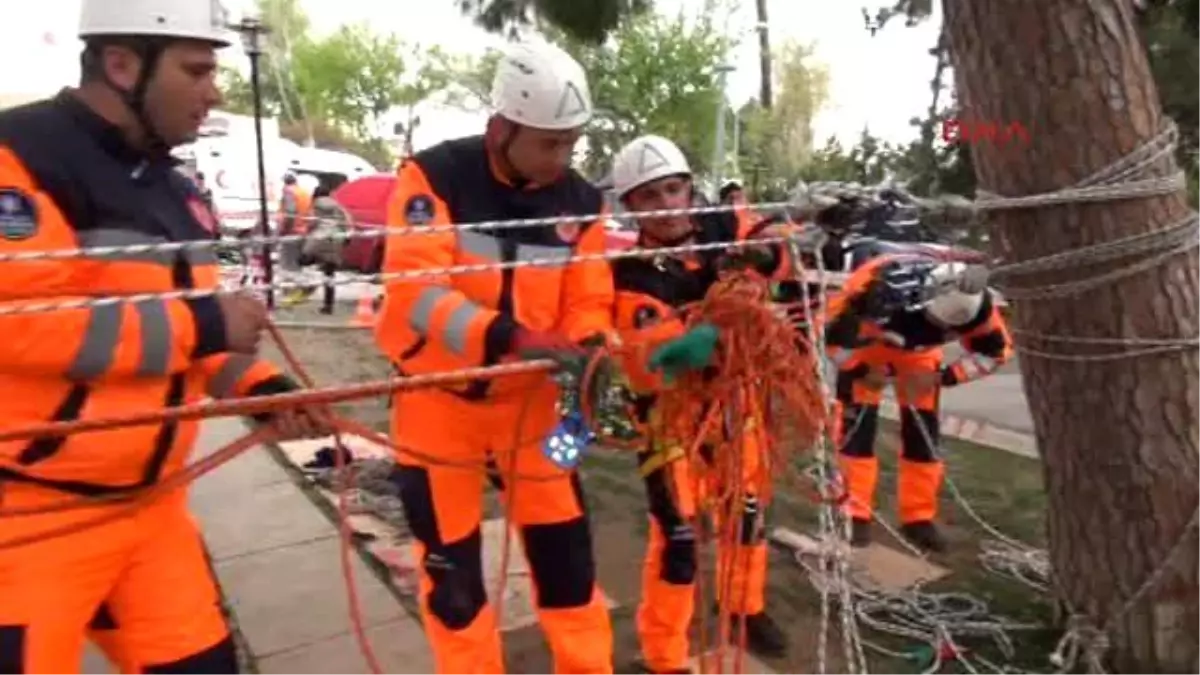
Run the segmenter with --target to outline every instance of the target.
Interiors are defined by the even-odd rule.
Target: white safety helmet
[[[931,279],[936,289],[935,294],[925,307],[925,312],[933,319],[941,325],[952,327],[965,325],[974,319],[980,311],[984,302],[984,291],[968,292],[963,288],[962,278],[970,272],[968,265],[960,262],[952,262],[937,266],[931,273]]]
[[[83,39],[101,36],[143,36],[198,40],[208,42],[220,48],[232,44],[229,15],[219,0],[83,0],[78,38]]]
[[[675,143],[664,137],[655,135],[644,135],[626,145],[617,153],[612,170],[613,187],[617,197],[622,198],[635,189],[650,182],[669,176],[678,175],[692,176],[692,171],[685,155]]]
[[[564,130],[582,127],[592,118],[593,106],[585,72],[580,64],[560,47],[547,42],[524,42],[510,46],[501,57],[494,76],[491,100],[495,113],[517,124],[544,130]]]

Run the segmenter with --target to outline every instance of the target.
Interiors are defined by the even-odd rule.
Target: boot
[[[746,644],[748,650],[760,656],[770,658],[777,658],[786,655],[788,646],[788,639],[782,630],[766,612],[761,612],[757,614],[745,616]],[[737,615],[731,615],[732,625],[732,636],[736,641],[741,622],[741,616]]]
[[[850,543],[853,548],[864,548],[870,546],[872,539],[872,520],[861,518],[852,518],[851,523],[851,528]]]
[[[903,524],[900,529],[903,536],[912,544],[923,551],[939,553],[946,551],[946,542],[937,528],[931,521],[917,521],[910,523]]]

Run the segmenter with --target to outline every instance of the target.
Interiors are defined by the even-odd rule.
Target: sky
[[[872,37],[863,24],[862,5],[892,4],[869,0],[769,0],[770,36],[776,46],[790,40],[815,45],[816,59],[828,68],[831,76],[830,101],[814,123],[817,140],[833,137],[852,145],[864,128],[894,143],[911,140],[914,134],[908,119],[922,114],[929,102],[928,83],[935,65],[927,50],[934,45],[941,16],[909,29],[898,22]],[[0,96],[49,94],[77,80],[79,44],[75,37],[80,0],[41,0],[24,6],[21,13],[9,13],[0,27],[0,62],[13,65],[0,70]],[[476,55],[501,42],[477,27],[459,13],[455,0],[300,0],[318,31],[349,22],[369,21],[376,30],[393,32],[411,43]],[[734,69],[727,78],[729,99],[739,103],[757,94],[760,78],[753,1],[742,0],[743,5],[732,13],[727,28],[730,33],[742,36],[742,45],[731,51],[728,62]],[[479,116],[441,108],[424,113],[415,140],[418,148],[449,138],[476,133],[480,128]],[[658,11],[673,15],[681,11],[693,15],[702,10],[703,0],[655,0]],[[252,6],[252,0],[224,0],[235,18]],[[240,47],[225,52],[228,58],[237,60]]]

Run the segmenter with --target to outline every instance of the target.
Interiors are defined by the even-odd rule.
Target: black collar
[[[179,164],[179,160],[168,154],[150,154],[129,144],[120,128],[101,116],[79,98],[72,89],[64,88],[54,98],[54,104],[67,115],[101,146],[107,153],[123,163],[133,166],[141,164],[156,165],[171,168]]]

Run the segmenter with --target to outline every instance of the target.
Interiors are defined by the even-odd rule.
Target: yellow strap
[[[655,442],[652,447],[652,452],[639,466],[639,472],[643,477],[647,476],[664,467],[668,464],[683,458],[685,455],[685,451],[682,445],[675,445],[665,446],[659,443]]]

